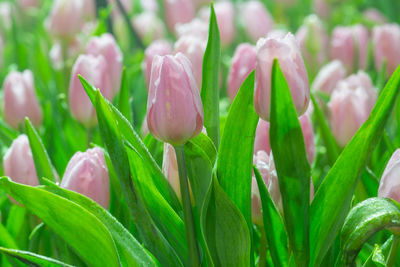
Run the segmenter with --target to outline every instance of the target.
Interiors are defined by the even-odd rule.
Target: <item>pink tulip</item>
[[[261,2],[257,1],[249,1],[242,4],[240,8],[241,12],[240,11],[241,20],[243,24],[245,32],[250,38],[254,43],[260,38],[266,36],[268,32],[272,29],[273,25],[273,20],[270,14],[266,8]]]
[[[108,65],[109,71],[111,78],[111,82],[113,94],[114,95],[118,93],[120,89],[121,78],[122,72],[122,61],[123,57],[122,53],[113,36],[108,33],[106,33],[99,37],[92,37],[86,47],[86,53],[91,55],[96,56],[102,55],[105,59]]]
[[[322,23],[317,16],[311,15],[306,18],[304,23],[296,33],[296,38],[299,43],[302,54],[310,70],[314,73],[322,66],[326,59],[327,52],[328,46],[328,36],[326,31]]]
[[[256,154],[260,151],[264,151],[268,153],[270,153],[271,149],[269,139],[269,134],[270,126],[269,122],[259,119],[259,121],[256,130],[254,146],[254,154]]]
[[[363,12],[364,17],[368,19],[368,20],[377,24],[382,24],[387,23],[387,19],[385,17],[381,12],[374,8],[369,8]]]
[[[228,94],[231,100],[233,101],[240,87],[246,78],[255,67],[256,61],[256,51],[255,47],[247,43],[239,45],[236,49],[232,61],[231,66],[228,77]]]
[[[157,0],[140,0],[142,7],[145,11],[149,11],[155,13],[157,13],[159,8]]]
[[[397,149],[392,155],[388,163],[387,164],[380,181],[378,192],[378,196],[381,197],[390,198],[400,203],[400,149]]]
[[[395,70],[400,63],[400,54],[399,50],[400,44],[400,26],[397,24],[385,24],[387,25],[377,26],[373,27],[373,32],[372,36],[373,42],[374,59],[376,68],[379,72],[381,70],[384,62],[386,62],[386,70],[387,76],[390,76]]]
[[[192,65],[192,70],[199,90],[201,89],[202,77],[202,68],[203,58],[207,43],[200,38],[193,36],[190,35],[179,38],[175,44],[175,53],[181,53],[185,55],[190,61]]]
[[[78,77],[78,73],[80,75],[97,88],[99,88],[103,96],[110,100],[114,95],[111,84],[111,80],[109,68],[105,58],[101,55],[97,56],[89,55],[80,55],[73,66],[71,76],[69,90],[69,103],[72,115],[80,122],[89,127],[96,123],[96,116],[94,108],[81,83]]]
[[[203,108],[199,92],[191,68],[191,63],[181,52],[173,56],[156,56],[153,61],[152,67],[147,106],[147,122],[149,130],[155,137],[163,141],[176,145],[183,144],[191,138],[199,134],[203,126]]]
[[[25,117],[28,117],[35,126],[39,126],[42,122],[42,112],[35,92],[33,76],[32,72],[28,69],[23,72],[12,71],[8,74],[3,84],[4,96],[4,118],[7,123],[15,129],[24,124]]]
[[[178,37],[188,36],[189,35],[194,36],[201,39],[205,41],[207,41],[208,33],[208,24],[203,21],[203,20],[196,18],[191,21],[187,23],[181,24],[176,25],[175,29]]]
[[[166,21],[169,29],[174,32],[177,24],[190,22],[195,16],[195,8],[194,4],[192,0],[163,0],[164,4]]]
[[[257,49],[255,80],[254,106],[259,116],[265,120],[269,121],[270,117],[270,104],[271,82],[271,74],[273,61],[276,57],[289,86],[292,96],[294,104],[299,115],[303,114],[307,109],[310,97],[309,84],[306,68],[303,61],[299,47],[293,35],[289,33],[283,38],[274,38],[272,37],[262,38],[257,42],[256,51]]]
[[[358,68],[365,69],[367,64],[368,43],[369,41],[368,30],[364,26],[360,25],[355,25],[346,27],[339,26],[334,29],[331,42],[331,58],[341,60],[346,67],[349,72]]]
[[[330,95],[336,86],[338,82],[346,77],[346,69],[341,61],[337,60],[334,60],[323,67],[318,74],[314,80],[312,87],[315,90],[321,91],[326,93]]]
[[[150,78],[153,60],[156,55],[162,56],[167,55],[172,53],[172,48],[171,43],[165,40],[158,40],[151,43],[151,45],[146,48],[145,53],[145,60],[142,65],[143,72],[145,73],[147,86],[149,86],[150,82]]]
[[[84,5],[84,1],[80,0],[54,0],[53,5],[46,23],[48,27],[50,33],[58,37],[67,38],[67,39],[72,37],[76,34],[81,31],[85,21]]]
[[[150,43],[151,41],[163,38],[165,35],[165,28],[163,23],[158,16],[154,13],[150,11],[135,15],[132,20],[133,26],[142,40],[146,43]]]
[[[39,7],[39,3],[38,0],[18,0],[18,6],[25,12],[30,9],[33,8],[37,8]]]
[[[344,147],[350,140],[359,128],[365,121],[368,117],[372,109],[377,97],[375,89],[369,77],[366,73],[359,71],[358,73],[350,76],[344,80],[339,82],[337,86],[332,93],[328,106],[330,110],[332,132],[340,146]]]
[[[236,33],[235,24],[235,16],[234,7],[232,2],[226,1],[221,1],[214,4],[214,8],[220,33],[221,43],[222,46],[226,46],[232,43],[235,37],[235,31]],[[209,7],[205,7],[200,10],[200,16],[205,22],[209,23],[210,9]]]
[[[96,147],[92,149],[89,149],[85,152],[77,152],[70,160],[67,166],[61,183],[61,187],[84,195],[90,198],[105,208],[108,209],[110,199],[109,178],[108,171],[103,152],[100,148]]]
[[[18,183],[32,186],[36,186],[39,184],[37,175],[28,138],[25,134],[22,134],[12,142],[11,147],[7,151],[3,158],[4,170],[4,175],[10,177],[13,181]]]
[[[320,17],[325,19],[329,17],[331,9],[333,9],[329,6],[328,1],[329,0],[314,0],[313,3],[313,9],[316,14]]]
[[[163,159],[162,170],[169,183],[175,192],[178,198],[181,200],[180,184],[179,179],[179,175],[177,161],[175,151],[172,145],[168,144],[169,143],[164,143]]]

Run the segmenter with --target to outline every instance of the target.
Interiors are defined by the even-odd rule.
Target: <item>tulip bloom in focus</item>
[[[190,62],[181,52],[173,56],[155,56],[152,66],[148,100],[147,103],[147,125],[152,135],[161,140],[176,145],[183,144],[201,132],[203,125],[203,108],[199,92],[192,71]]]

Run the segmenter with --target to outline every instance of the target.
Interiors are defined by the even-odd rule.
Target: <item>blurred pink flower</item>
[[[163,0],[165,12],[166,22],[170,30],[174,32],[176,25],[189,22],[195,17],[195,8],[194,4],[192,0]]]
[[[207,41],[208,33],[208,24],[204,22],[204,21],[197,18],[196,18],[191,21],[187,23],[181,24],[177,24],[175,28],[176,30],[177,36],[178,38],[189,35],[194,36],[201,39],[205,41]]]
[[[346,69],[341,61],[337,60],[334,60],[329,63],[320,69],[320,71],[314,80],[312,87],[315,90],[321,91],[326,93],[330,95],[336,86],[338,82],[346,77]]]
[[[162,56],[170,54],[172,54],[172,47],[170,42],[166,40],[157,40],[153,42],[145,49],[145,59],[142,64],[143,73],[145,73],[146,77],[146,83],[148,87],[150,84],[150,78],[153,60],[156,55]]]
[[[239,14],[244,27],[245,32],[250,38],[255,43],[260,37],[266,37],[267,33],[272,29],[273,25],[273,19],[268,11],[264,5],[264,4],[258,1],[249,1],[242,4],[239,6],[241,12]]]
[[[382,24],[387,23],[387,20],[383,14],[378,10],[374,8],[369,8],[363,12],[364,17],[371,21],[372,22],[379,24]]]
[[[140,37],[145,43],[150,43],[154,40],[160,39],[165,36],[165,28],[163,23],[160,19],[155,13],[151,12],[142,12],[144,13],[134,15],[132,22],[133,26]]]

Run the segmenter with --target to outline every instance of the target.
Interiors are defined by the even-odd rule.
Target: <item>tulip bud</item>
[[[61,187],[84,195],[90,198],[105,208],[108,209],[110,199],[109,178],[108,171],[103,152],[100,148],[96,147],[92,149],[89,149],[85,152],[79,152],[75,153],[68,163],[61,183]]]
[[[366,73],[359,71],[358,74],[352,75],[344,80],[339,82],[337,86],[332,93],[328,106],[330,110],[332,132],[340,146],[344,147],[350,140],[359,128],[365,121],[368,117],[372,109],[377,97],[375,89],[369,77]]]
[[[346,70],[342,62],[338,60],[334,60],[323,67],[318,74],[314,80],[312,87],[315,90],[321,91],[326,93],[330,95],[333,90],[336,86],[338,82],[346,77]]]
[[[143,13],[135,15],[132,20],[133,26],[140,37],[145,43],[150,43],[154,40],[160,39],[165,36],[165,31],[164,24],[156,14],[152,12],[143,12]]]
[[[111,78],[111,82],[113,95],[117,94],[120,89],[121,78],[122,72],[122,60],[123,58],[122,53],[113,36],[108,33],[106,33],[99,37],[92,37],[86,47],[86,54],[96,56],[102,55],[106,61],[108,65],[109,71]]]
[[[217,20],[221,41],[221,46],[226,46],[232,43],[235,37],[235,23],[234,19],[235,19],[234,7],[232,3],[228,1],[223,1],[214,3],[214,8]],[[209,23],[210,10],[208,6],[200,10],[200,16],[205,22]]]
[[[392,155],[388,163],[387,164],[380,181],[378,192],[378,196],[381,197],[390,198],[400,203],[400,178],[399,174],[400,168],[400,149],[397,149]]]
[[[150,76],[152,67],[152,63],[155,56],[157,55],[162,56],[167,55],[172,53],[172,48],[170,42],[169,42],[165,40],[156,40],[158,41],[154,41],[151,45],[146,48],[145,53],[145,60],[142,65],[143,71],[145,73],[146,77],[146,82],[149,87],[150,81]]]
[[[206,47],[206,42],[199,38],[194,36],[184,36],[178,39],[175,45],[175,53],[181,52],[183,54],[189,59],[192,65],[192,70],[199,90],[201,89],[202,77],[202,68],[203,58]]]
[[[255,67],[256,61],[256,51],[255,47],[249,44],[245,43],[239,45],[236,49],[232,61],[231,66],[228,77],[228,94],[231,100],[233,101],[240,87],[246,78]]]
[[[243,24],[245,32],[252,41],[255,42],[260,38],[266,36],[268,32],[272,29],[273,25],[273,20],[270,14],[266,8],[261,2],[257,1],[249,1],[242,4],[240,8],[241,12],[240,11],[241,20]]]
[[[39,3],[38,0],[18,0],[18,6],[25,12],[30,9],[33,8],[37,8],[39,7]]]
[[[97,56],[89,55],[80,55],[73,66],[71,76],[69,90],[69,103],[72,114],[77,120],[88,127],[93,125],[96,121],[95,110],[78,77],[78,74],[85,78],[90,83],[100,90],[103,96],[110,100],[114,96],[111,85],[110,72],[105,58],[101,55]]]
[[[400,55],[399,51],[400,41],[400,26],[397,24],[387,24],[380,26],[375,26],[373,29],[373,34],[374,59],[376,68],[379,72],[382,68],[384,61],[386,62],[386,73],[389,77],[395,70],[400,63]]]
[[[76,34],[81,31],[84,23],[84,1],[80,0],[54,0],[52,8],[46,22],[50,33],[58,37],[67,38],[71,38]]]
[[[180,184],[179,179],[179,175],[177,161],[175,151],[172,145],[168,144],[169,143],[164,143],[163,159],[162,170],[169,183],[175,192],[178,198],[181,199]]]
[[[368,43],[369,39],[368,34],[368,30],[364,26],[360,25],[355,25],[353,26],[344,27],[340,26],[336,27],[333,32],[331,44],[331,58],[341,60],[346,67],[348,71],[352,71],[358,69],[358,68],[365,69],[367,64]]]
[[[382,24],[387,23],[387,19],[385,17],[381,12],[374,8],[369,8],[363,12],[364,17],[368,20],[374,23],[378,24]]]
[[[296,38],[299,43],[302,54],[308,66],[312,73],[315,73],[319,68],[325,62],[326,58],[327,51],[328,45],[328,36],[326,31],[322,23],[316,15],[309,15],[305,20],[304,24],[300,28],[296,34]]]
[[[167,24],[169,29],[173,32],[175,30],[175,26],[180,23],[186,23],[191,21],[195,16],[195,8],[194,4],[192,0],[164,0],[165,15]]]
[[[298,45],[293,35],[289,33],[283,38],[272,38],[274,37],[261,38],[257,43],[256,49],[257,53],[256,62],[254,104],[255,108],[260,117],[267,121],[270,119],[270,111],[271,77],[273,60],[277,58],[283,73],[290,89],[294,104],[298,114],[299,115],[303,114],[306,110],[308,106],[310,97],[308,76]]]
[[[203,125],[203,108],[199,92],[191,68],[189,60],[180,52],[174,56],[156,56],[153,61],[147,106],[147,121],[148,127],[153,136],[163,141],[176,145],[183,144],[201,132]]]
[[[191,21],[187,23],[181,24],[177,24],[175,28],[178,37],[188,36],[189,35],[194,36],[201,39],[205,41],[207,41],[208,33],[208,24],[203,21],[203,20],[196,18]]]
[[[12,142],[11,147],[7,151],[3,158],[4,170],[4,175],[10,177],[13,181],[18,183],[32,186],[36,186],[39,184],[37,175],[28,138],[25,134],[22,134]]]
[[[35,92],[34,85],[33,75],[30,70],[26,70],[23,72],[11,71],[5,79],[3,86],[4,96],[4,119],[9,125],[16,129],[20,126],[23,125],[25,117],[29,117],[33,125],[37,126],[41,124],[42,120],[42,112]]]

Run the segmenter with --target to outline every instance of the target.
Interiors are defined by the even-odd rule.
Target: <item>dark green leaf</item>
[[[24,263],[31,266],[50,267],[60,267],[58,266],[67,267],[72,267],[72,266],[65,263],[59,261],[55,259],[36,254],[28,251],[24,251],[0,247],[0,252],[10,256],[14,257]]]

